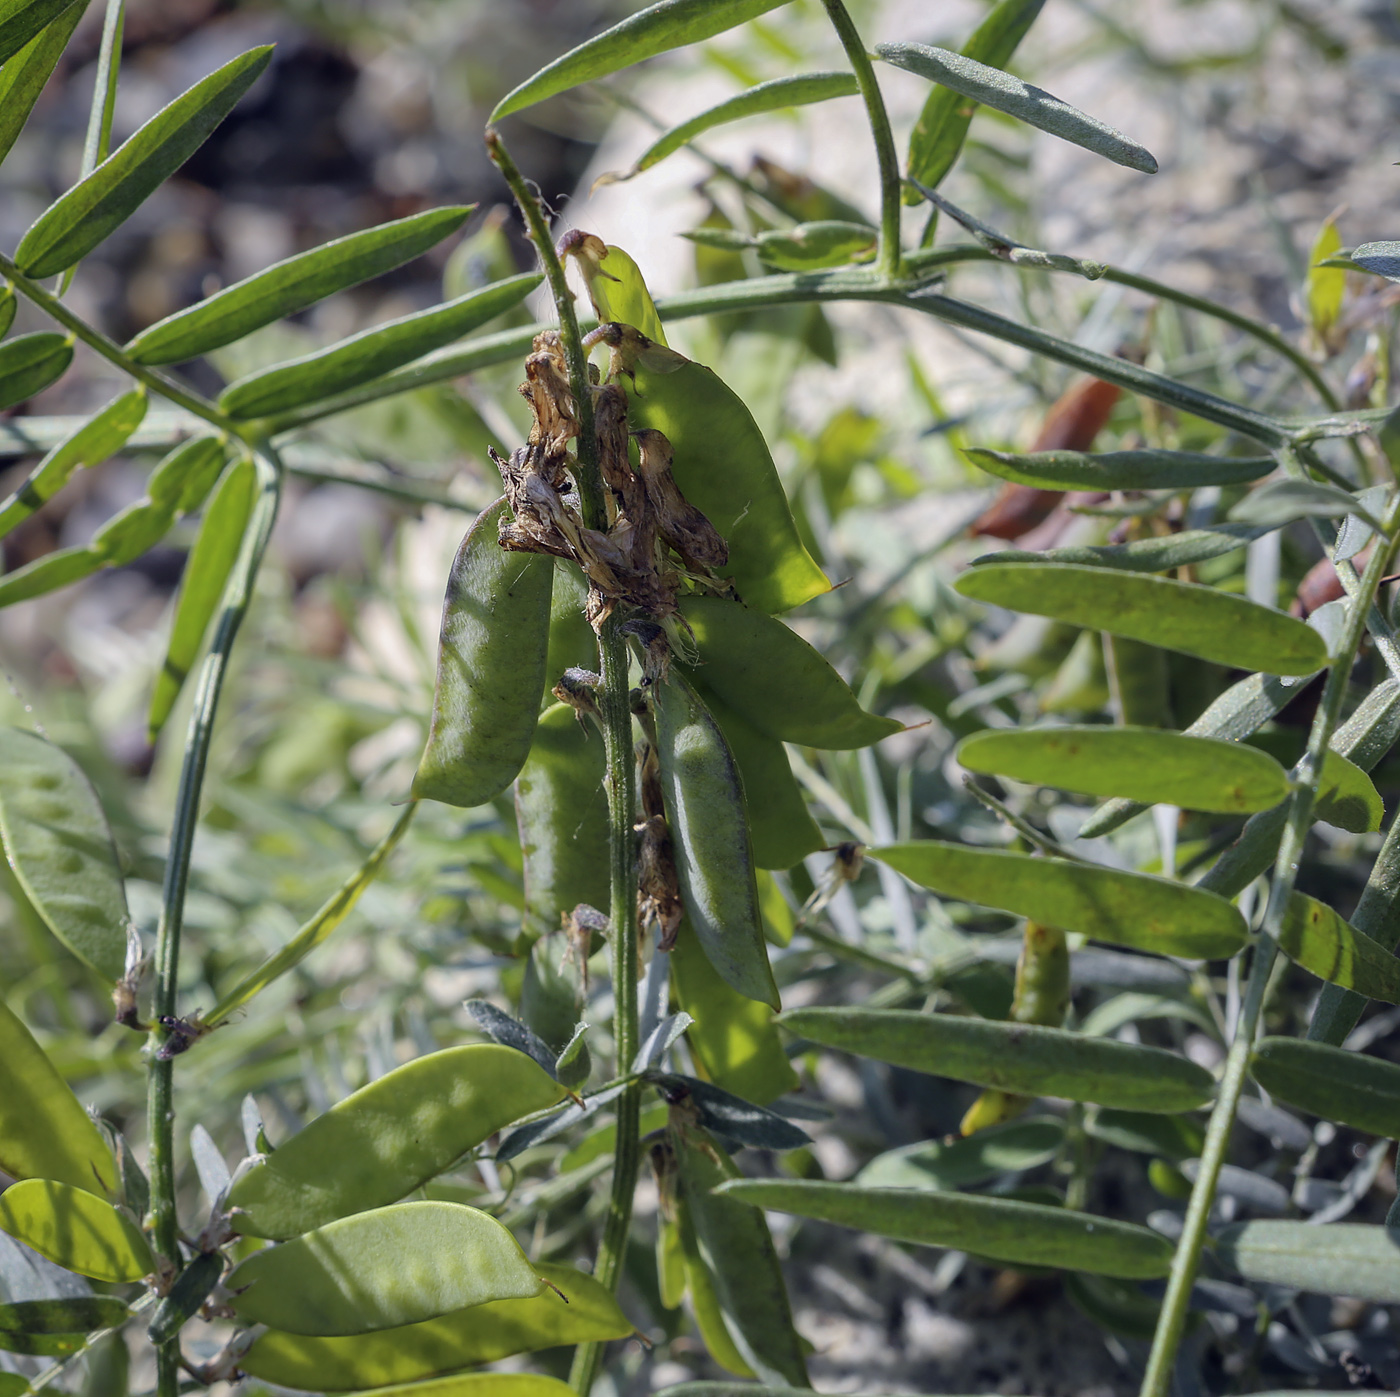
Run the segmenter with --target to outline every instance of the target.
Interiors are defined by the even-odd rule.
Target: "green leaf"
[[[61,17],[74,0],[0,0],[0,63],[4,63],[23,49],[47,26]]]
[[[1400,242],[1374,242],[1361,245],[1351,252],[1350,261],[1366,271],[1393,281],[1400,281]]]
[[[687,924],[683,923],[670,957],[671,980],[678,1006],[695,1019],[686,1030],[686,1041],[700,1075],[724,1089],[755,1104],[766,1105],[801,1085],[788,1058],[770,1006],[747,997],[730,988],[711,965]]]
[[[244,456],[224,477],[207,509],[193,548],[187,559],[181,581],[166,655],[154,686],[148,720],[149,737],[153,744],[170,714],[181,689],[195,661],[209,625],[220,604],[227,579],[238,555],[256,495],[257,475],[253,459]]]
[[[24,235],[13,258],[21,271],[34,278],[48,277],[77,263],[127,219],[148,196],[183,165],[225,117],[270,62],[272,46],[262,46],[242,54],[183,93],[142,126],[106,160],[46,210]]]
[[[758,235],[753,243],[761,260],[782,270],[808,271],[843,265],[862,258],[858,255],[872,252],[878,239],[877,231],[868,225],[837,220],[820,220],[785,229],[769,230]]]
[[[937,84],[926,100],[911,135],[907,164],[908,178],[935,188],[951,169],[961,151],[977,105],[949,87]],[[964,57],[1003,69],[1043,7],[1045,0],[1001,0],[976,29],[963,51]]]
[[[411,1381],[544,1348],[622,1338],[634,1331],[609,1290],[592,1277],[567,1266],[541,1263],[534,1269],[552,1287],[534,1298],[491,1301],[413,1325],[344,1338],[317,1338],[267,1330],[238,1363],[243,1372],[280,1386],[318,1392],[355,1390]]]
[[[674,667],[668,679],[653,688],[658,757],[667,818],[674,844],[676,868],[686,913],[708,959],[727,984],[744,996],[777,1008],[780,1002],[764,944],[752,855],[737,768],[720,730],[693,689]]]
[[[0,503],[0,538],[10,532],[61,490],[77,469],[97,465],[119,450],[143,422],[149,399],[144,388],[138,388],[117,397],[47,453],[12,494]]]
[[[15,728],[0,728],[0,833],[11,868],[37,912],[64,945],[111,982],[123,975],[128,917],[124,886],[111,833],[97,796],[81,769],[64,751],[35,734]]]
[[[1378,832],[1384,817],[1384,802],[1374,784],[1362,769],[1335,750],[1329,749],[1325,754],[1314,812],[1314,819],[1320,819],[1353,833]]]
[[[96,558],[99,566],[112,567],[126,566],[144,554],[164,537],[174,523],[174,510],[156,505],[146,497],[134,502],[113,516],[94,533],[87,552]]]
[[[633,326],[648,338],[664,347],[667,341],[659,315],[641,272],[634,259],[621,247],[612,243],[598,264],[604,275],[594,278],[590,285],[590,291],[596,299],[605,319]]]
[[[653,142],[629,170],[602,178],[608,182],[631,179],[687,145],[698,136],[715,127],[751,116],[859,94],[859,88],[852,73],[835,71],[799,74],[758,84],[669,129]],[[636,326],[654,339],[644,326]]]
[[[1243,497],[1230,509],[1228,517],[1235,522],[1270,527],[1277,527],[1305,517],[1342,518],[1352,515],[1380,532],[1380,524],[1352,493],[1330,484],[1308,480],[1282,479],[1267,482]]]
[[[546,1289],[509,1231],[489,1215],[464,1205],[442,1202],[412,1202],[381,1208],[342,1219],[248,1257],[228,1279],[235,1311],[244,1322],[269,1324],[289,1333],[328,1336],[359,1334],[416,1323],[480,1303],[537,1296]],[[443,1256],[453,1257],[451,1266],[440,1264]]]
[[[157,464],[147,483],[147,498],[159,509],[175,514],[185,514],[198,510],[221,473],[226,460],[228,443],[223,435],[196,437],[176,446]]]
[[[957,580],[956,591],[970,598],[1121,635],[1226,665],[1285,675],[1309,675],[1327,665],[1326,645],[1318,633],[1295,618],[1210,587],[1111,569],[1059,564],[991,565],[969,569]]]
[[[597,729],[581,722],[572,707],[559,702],[541,714],[527,761],[515,781],[515,806],[524,866],[525,930],[532,937],[560,931],[562,917],[582,902],[599,908],[608,906],[608,822],[603,745]],[[571,1008],[569,1030],[578,1017]]]
[[[697,693],[719,726],[739,769],[756,866],[762,869],[788,869],[828,843],[813,819],[792,771],[783,743],[756,728],[697,681]]]
[[[1204,1145],[1204,1131],[1196,1121],[1186,1116],[1108,1109],[1100,1109],[1086,1115],[1085,1130],[1092,1137],[1121,1149],[1159,1156],[1173,1163],[1199,1157]]]
[[[1329,906],[1296,891],[1290,898],[1279,940],[1280,949],[1291,959],[1320,978],[1384,1003],[1400,1003],[1400,961],[1370,938],[1359,934]]]
[[[1223,898],[1165,878],[1070,861],[934,841],[920,841],[871,850],[872,855],[918,883],[948,897],[999,909],[1109,943],[1130,946],[1161,954],[1207,959],[1231,956],[1245,943],[1246,925],[1238,910]]]
[[[78,1332],[42,1334],[28,1334],[17,1331],[0,1329],[0,1350],[34,1356],[65,1357],[78,1352],[85,1346],[87,1336]]]
[[[963,452],[973,464],[998,477],[1040,489],[1068,491],[1150,490],[1154,489],[1183,490],[1204,486],[1248,482],[1270,473],[1277,465],[1272,457],[1231,457],[1165,450],[1130,450],[1101,453],[1058,450],[1021,454],[972,447]]]
[[[15,317],[17,309],[17,298],[13,288],[7,284],[0,288],[0,337],[4,336],[9,330]],[[3,70],[0,70],[0,78],[3,78]]]
[[[632,427],[661,430],[673,448],[673,475],[686,499],[705,514],[729,545],[729,562],[722,574],[731,578],[745,603],[769,613],[786,611],[830,590],[830,584],[801,541],[769,449],[746,404],[712,370],[692,361],[661,374],[638,363],[634,384],[627,385]]]
[[[1001,550],[979,556],[975,564],[1058,563],[1146,572],[1160,572],[1196,564],[1237,551],[1269,530],[1241,525],[1229,525],[1135,540],[1123,544],[1069,546],[1039,551]]]
[[[116,1188],[119,1173],[107,1141],[21,1020],[0,1000],[0,1169],[18,1179],[42,1178],[54,1180],[97,1194],[111,1194]]]
[[[12,1185],[0,1197],[0,1228],[56,1264],[96,1280],[117,1283],[137,1281],[155,1269],[152,1253],[140,1229],[114,1206],[83,1188],[50,1179],[30,1178]]]
[[[39,557],[0,578],[0,608],[31,599],[75,582],[99,570],[103,564],[102,556],[91,547],[76,547],[56,551]]]
[[[553,96],[675,48],[709,39],[778,7],[785,0],[661,0],[560,56],[506,95],[497,105],[489,117],[490,124]]]
[[[157,1307],[148,1328],[148,1334],[153,1344],[160,1345],[174,1339],[186,1323],[198,1313],[221,1279],[225,1268],[225,1258],[219,1250],[198,1253],[184,1268]]]
[[[49,22],[11,57],[3,60],[4,65],[0,70],[0,162],[8,155],[63,53],[87,7],[87,0],[63,6],[56,19]],[[31,9],[47,9],[46,4]]]
[[[823,1045],[933,1075],[1024,1095],[1047,1095],[1131,1110],[1170,1113],[1194,1110],[1210,1099],[1214,1085],[1210,1074],[1196,1064],[1165,1050],[1088,1037],[1063,1029],[907,1011],[823,1007],[787,1011],[778,1020],[790,1032]]]
[[[421,1057],[391,1071],[333,1106],[242,1176],[227,1195],[235,1229],[245,1235],[284,1239],[402,1198],[514,1120],[557,1104],[567,1093],[527,1055],[493,1043],[450,1048]]]
[[[1341,1295],[1382,1304],[1400,1303],[1400,1234],[1381,1226],[1339,1223],[1322,1225],[1288,1221],[1253,1221],[1224,1228],[1217,1238],[1217,1253],[1221,1261],[1248,1280],[1336,1297]]]
[[[1168,1274],[1173,1247],[1165,1237],[1138,1225],[1068,1209],[992,1197],[945,1192],[861,1187],[850,1184],[769,1179],[742,1179],[724,1185],[719,1193],[763,1208],[831,1222],[907,1242],[969,1251],[1007,1264],[1047,1266],[1126,1278],[1156,1278]]]
[[[127,1303],[117,1297],[88,1295],[48,1299],[27,1300],[0,1304],[0,1330],[29,1334],[64,1334],[85,1333],[122,1324],[130,1315]]]
[[[1002,1175],[1034,1169],[1054,1158],[1064,1142],[1065,1124],[1059,1117],[1045,1116],[1011,1120],[981,1129],[969,1137],[917,1142],[882,1153],[863,1167],[854,1180],[862,1188],[890,1188],[950,1190],[988,1182]]]
[[[426,748],[413,783],[413,795],[467,808],[481,805],[506,789],[525,765],[533,740],[547,657],[554,565],[547,555],[505,551],[498,543],[499,522],[510,515],[504,498],[483,511],[460,546],[449,577],[443,613],[432,719]]]
[[[898,721],[865,713],[851,689],[820,653],[784,623],[762,612],[725,598],[698,596],[681,598],[680,609],[698,648],[698,663],[689,671],[738,715],[770,738],[818,748],[849,749],[867,746],[903,729]]]
[[[1288,796],[1289,784],[1286,772],[1267,754],[1245,745],[1144,727],[1068,725],[1010,730],[986,730],[964,739],[955,753],[958,762],[969,770],[1008,777],[1028,784],[1052,786],[1096,796],[1123,796],[1146,804],[1163,803],[1194,810],[1221,813],[1246,813],[1270,808]]]
[[[342,237],[276,264],[148,327],[124,347],[137,363],[156,365],[183,362],[238,340],[264,326],[305,309],[335,293],[381,275],[420,256],[459,229],[477,206],[440,207]]]
[[[878,45],[875,53],[886,62],[909,71],[1124,166],[1148,174],[1157,173],[1157,161],[1146,149],[1109,127],[1041,89],[976,60],[936,47],[912,43]]]
[[[19,336],[0,344],[0,411],[13,407],[38,393],[59,379],[67,369],[73,357],[72,341],[57,332],[42,331]]]
[[[1250,1073],[1270,1095],[1325,1119],[1387,1138],[1400,1139],[1400,1064],[1325,1044],[1278,1037],[1265,1037],[1256,1044],[1250,1063]]]
[[[1317,339],[1324,342],[1340,314],[1345,293],[1346,270],[1319,265],[1342,250],[1342,243],[1336,224],[1336,215],[1325,219],[1310,251],[1304,296],[1309,325]]]
[[[369,381],[456,340],[518,304],[541,283],[541,276],[531,273],[517,276],[434,307],[381,324],[311,354],[255,372],[231,384],[219,397],[219,406],[233,418],[246,419],[268,416],[319,401]]]
[[[417,809],[417,802],[410,802],[402,812],[392,828],[355,872],[298,931],[287,944],[236,985],[202,1021],[209,1028],[215,1027],[247,1004],[263,989],[299,964],[337,929],[353,909],[365,889],[375,878],[409,826]]]
[[[725,1326],[747,1367],[762,1380],[808,1384],[802,1343],[793,1325],[790,1303],[768,1225],[761,1212],[726,1194],[725,1181],[738,1181],[739,1172],[723,1149],[701,1128],[673,1125],[667,1136],[673,1150],[687,1218]]]

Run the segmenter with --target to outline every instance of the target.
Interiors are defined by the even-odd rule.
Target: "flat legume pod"
[[[137,1281],[155,1269],[148,1243],[135,1223],[109,1203],[80,1188],[49,1179],[28,1179],[12,1185],[0,1197],[0,1228],[56,1264],[96,1280],[116,1283]]]
[[[244,1234],[279,1239],[292,1237],[343,1217],[394,1202],[435,1175],[510,1122],[561,1101],[566,1091],[524,1053],[492,1043],[444,1049],[405,1064],[351,1095],[320,1116],[240,1178],[227,1197],[235,1229]]]
[[[721,732],[692,687],[674,669],[668,681],[657,686],[654,696],[660,770],[667,816],[671,827],[683,902],[691,924],[708,959],[726,983],[746,997],[779,1007],[779,1001],[763,939],[751,848],[737,768]]]
[[[413,784],[413,795],[463,807],[478,806],[499,794],[513,781],[529,755],[544,681],[554,567],[549,556],[505,551],[497,543],[499,522],[509,512],[504,498],[484,510],[466,537],[453,562],[444,607],[432,720],[426,749]]]

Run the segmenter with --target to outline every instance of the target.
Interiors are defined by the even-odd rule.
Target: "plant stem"
[[[865,106],[879,166],[881,202],[881,227],[876,266],[885,279],[896,282],[902,275],[901,218],[902,188],[892,130],[870,57],[842,0],[821,0],[850,62]]]
[[[600,626],[599,641],[602,681],[597,693],[604,743],[609,822],[610,927],[616,1056],[619,1075],[629,1070],[638,1050],[638,975],[637,870],[633,828],[636,804],[628,648],[622,631],[623,617],[615,612]],[[486,137],[488,152],[506,180],[525,219],[553,294],[579,431],[576,444],[576,479],[584,525],[601,531],[607,528],[605,497],[595,433],[588,360],[564,270],[553,246],[545,215],[494,129]],[[617,1290],[630,1227],[639,1159],[640,1083],[631,1083],[618,1099],[611,1199],[593,1275],[612,1292]],[[586,1397],[601,1365],[603,1346],[596,1342],[578,1346],[571,1375],[572,1386]]]
[[[178,974],[183,915],[194,835],[198,820],[201,791],[218,703],[233,643],[249,605],[254,583],[280,503],[282,468],[270,451],[258,456],[260,492],[246,530],[238,559],[226,587],[211,646],[197,683],[179,783],[164,880],[162,909],[157,936],[152,1014],[158,1025],[152,1036],[154,1046],[167,1040],[159,1020],[178,1015]],[[173,1062],[151,1055],[148,1073],[149,1162],[152,1228],[158,1256],[179,1268],[180,1258],[174,1160]],[[178,1338],[158,1348],[158,1397],[174,1397],[178,1387],[179,1365]]]
[[[1367,626],[1368,614],[1395,545],[1388,538],[1400,523],[1400,502],[1397,498],[1384,519],[1388,540],[1375,547],[1349,611],[1343,635],[1332,663],[1303,758],[1299,762],[1260,934],[1256,945],[1239,1020],[1226,1059],[1168,1284],[1141,1391],[1142,1397],[1167,1397],[1215,1193],[1278,950],[1278,939],[1293,889],[1311,819],[1324,757],[1338,721],[1356,651]]]
[[[20,271],[10,259],[0,253],[0,274],[43,311],[104,358],[152,390],[202,419],[232,434],[242,436],[240,429],[213,403],[159,371],[135,362],[116,342],[89,325],[55,296]]]

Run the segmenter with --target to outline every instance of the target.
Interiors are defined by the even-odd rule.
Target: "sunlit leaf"
[[[1290,898],[1278,944],[1288,957],[1324,980],[1387,1003],[1400,1003],[1400,961],[1370,938],[1357,933],[1339,914],[1322,902],[1295,891]]]
[[[59,13],[10,57],[0,60],[4,65],[0,70],[0,161],[8,155],[87,8],[87,0],[59,5]],[[11,23],[26,11],[31,17],[53,8],[44,0],[39,3],[7,7]],[[11,37],[23,31],[23,25],[10,30]],[[7,45],[0,39],[0,53]]]
[[[19,336],[0,344],[0,411],[13,407],[38,393],[59,379],[67,371],[73,356],[72,341],[56,332],[41,331]]]
[[[58,1265],[98,1281],[125,1282],[137,1281],[154,1270],[154,1259],[142,1232],[129,1217],[89,1191],[50,1179],[30,1178],[13,1185],[0,1194],[0,1228]]]
[[[1268,1036],[1257,1043],[1250,1061],[1250,1073],[1272,1096],[1328,1120],[1385,1137],[1400,1139],[1400,1064],[1322,1043]]]

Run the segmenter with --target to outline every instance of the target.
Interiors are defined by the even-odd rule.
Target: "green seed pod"
[[[445,1049],[405,1064],[358,1091],[324,1113],[238,1180],[227,1196],[234,1228],[243,1234],[283,1239],[403,1197],[510,1122],[562,1100],[566,1091],[524,1053],[491,1043]]]
[[[551,698],[549,692],[567,670],[574,667],[596,672],[599,662],[597,638],[586,618],[587,584],[577,564],[561,559],[555,559],[545,680],[546,702]]]
[[[554,566],[546,555],[508,552],[497,543],[499,522],[510,514],[503,499],[482,512],[460,547],[453,564],[444,605],[433,713],[426,749],[413,784],[412,795],[468,808],[483,804],[506,789],[528,758],[536,723],[539,696],[544,684]]]
[[[741,994],[777,1008],[779,999],[764,945],[752,855],[737,767],[719,728],[691,686],[673,670],[670,680],[655,687],[657,746],[662,787],[673,839],[684,906],[706,955],[725,982]]]
[[[604,784],[605,768],[602,736],[591,723],[581,723],[570,706],[559,702],[541,714],[529,756],[515,782],[515,805],[524,865],[525,903],[524,932],[532,939],[560,930],[561,918],[581,903],[605,908],[609,902],[608,809]],[[536,1028],[550,1042],[549,1035]]]
[[[46,1179],[28,1179],[10,1186],[0,1197],[0,1228],[56,1264],[96,1280],[112,1282],[135,1282],[154,1270],[154,1260],[145,1238],[133,1221],[104,1200],[71,1185]]]

